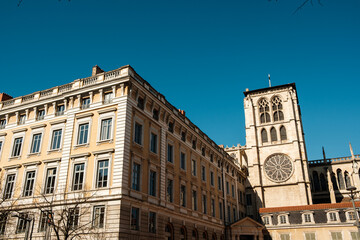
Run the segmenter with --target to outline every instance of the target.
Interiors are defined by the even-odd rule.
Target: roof
[[[245,96],[246,96],[253,93],[265,91],[270,90],[272,90],[285,87],[290,87],[290,86],[294,88],[296,91],[296,87],[295,83],[288,83],[290,84],[279,85],[271,87],[258,89],[254,90],[248,91],[243,92]]]
[[[330,209],[344,208],[348,208],[353,207],[351,202],[345,202],[343,203],[335,203],[315,204],[310,205],[292,206],[281,207],[265,208],[261,208],[259,209],[259,213],[264,213],[283,212],[296,211],[311,210]],[[355,202],[356,207],[360,207],[360,202]]]
[[[265,226],[260,223],[249,217],[246,217],[242,219],[231,224],[231,227],[243,226],[250,227],[254,227],[265,228],[263,227]]]

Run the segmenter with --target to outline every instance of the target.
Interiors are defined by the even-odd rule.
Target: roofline
[[[278,85],[276,86],[264,88],[252,90],[251,91],[247,91],[243,92],[245,97],[250,94],[267,90],[272,90],[285,87],[290,87],[290,86],[294,88],[296,92],[296,87],[295,83],[290,83],[288,84]]]

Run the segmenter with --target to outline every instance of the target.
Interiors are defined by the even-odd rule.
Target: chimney
[[[179,113],[184,116],[185,116],[185,111],[184,110],[178,109]]]
[[[95,65],[92,69],[92,76],[94,76],[100,73],[104,72],[104,70],[103,70],[97,65]]]
[[[0,93],[0,102],[8,100],[14,98],[9,95],[5,93]]]

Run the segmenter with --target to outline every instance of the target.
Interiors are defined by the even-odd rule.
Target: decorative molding
[[[35,165],[39,165],[43,162],[39,161],[32,161],[34,162],[23,163],[22,165],[25,167]]]
[[[32,129],[43,128],[47,126],[47,124],[39,124],[37,125],[29,127]]]
[[[70,156],[71,159],[76,158],[87,157],[91,156],[91,153],[89,152],[85,152],[87,153],[83,153],[71,155]]]
[[[94,155],[98,155],[108,153],[112,153],[116,150],[114,148],[110,148],[110,149],[101,150],[97,151],[93,151],[92,154]]]
[[[100,114],[101,114],[109,112],[117,111],[117,108],[115,107],[110,107],[112,108],[102,109],[97,111],[99,115]]]
[[[29,129],[25,128],[20,128],[22,129],[17,129],[12,131],[15,135],[15,133],[24,132],[28,130]]]
[[[67,119],[63,119],[59,120],[50,122],[50,125],[54,125],[64,123],[66,123]]]
[[[79,115],[75,116],[76,120],[77,119],[88,117],[91,117],[95,114],[91,113],[86,113]]]
[[[0,137],[6,136],[8,134],[5,132],[1,133],[0,132]]]
[[[42,162],[48,164],[46,163],[59,162],[61,161],[61,158],[56,158],[52,159],[47,159],[42,161]]]
[[[15,165],[4,166],[3,168],[6,170],[17,168],[21,168],[22,165],[20,164],[13,164]]]

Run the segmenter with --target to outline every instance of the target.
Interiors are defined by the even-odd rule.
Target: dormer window
[[[288,224],[289,223],[288,220],[288,215],[286,214],[281,214],[283,215],[279,215],[278,220],[279,224],[284,225],[284,224]]]
[[[267,100],[265,99],[261,99],[258,104],[259,106],[260,119],[260,123],[267,123],[271,121],[270,119],[269,108],[269,104]]]
[[[313,214],[313,212],[304,212],[302,215],[302,223],[305,224],[314,223]]]
[[[274,121],[279,121],[284,120],[284,116],[282,111],[283,107],[282,106],[282,102],[280,98],[276,96],[272,100],[272,108]]]
[[[137,105],[140,109],[144,110],[144,98],[140,97],[138,97]]]
[[[272,225],[272,219],[271,215],[267,215],[262,217],[262,221],[264,225]]]
[[[339,215],[338,216],[338,211],[331,211],[327,212],[327,218],[328,222],[340,222]]]
[[[351,210],[349,211],[347,211],[346,214],[346,219],[347,221],[351,221],[352,222],[356,220],[355,212]]]

